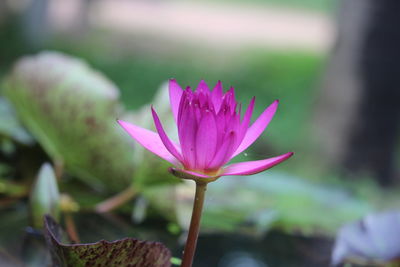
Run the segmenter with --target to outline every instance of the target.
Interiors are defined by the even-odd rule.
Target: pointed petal
[[[145,148],[151,152],[173,164],[177,166],[178,162],[177,159],[167,150],[160,138],[158,134],[154,132],[140,127],[121,120],[117,121],[124,130],[134,139]]]
[[[253,97],[250,102],[244,116],[240,126],[239,138],[238,138],[241,143],[246,133],[250,123],[252,114],[254,109],[255,101],[255,97]]]
[[[182,89],[176,81],[175,79],[170,79],[169,82],[169,94],[171,109],[176,123],[178,121],[177,117],[178,117],[179,106],[181,99],[181,98],[183,91]]]
[[[223,91],[223,89],[221,81],[218,81],[212,92],[212,94],[211,96],[214,107],[215,112],[217,115],[219,111],[222,103]]]
[[[177,159],[181,162],[183,161],[182,158],[181,153],[178,151],[177,146],[178,145],[173,144],[171,140],[170,140],[165,132],[157,114],[152,107],[151,109],[155,125],[156,128],[160,138],[163,143],[169,152]]]
[[[236,108],[237,102],[237,100],[236,102],[234,87],[230,87],[229,91],[228,89],[229,97],[229,106],[231,106],[232,113]]]
[[[285,154],[272,158],[261,160],[244,162],[232,164],[225,167],[222,176],[235,175],[250,175],[258,173],[268,169],[280,163],[289,158],[295,153],[291,152],[290,152]]]
[[[217,128],[214,116],[211,111],[204,111],[204,114],[200,122],[197,130],[196,139],[196,169],[205,169],[208,164],[213,158],[216,150],[217,140]]]
[[[177,117],[177,121],[176,122],[178,127],[179,127],[182,116],[182,114],[184,111],[187,105],[191,100],[193,92],[191,91],[190,87],[187,87],[183,92],[181,96],[180,102],[179,105]]]
[[[196,111],[194,107],[188,103],[185,103],[179,123],[178,128],[178,132],[182,153],[184,161],[184,166],[189,169],[193,169],[196,165],[195,144],[195,139],[197,131],[198,126],[195,111]]]
[[[210,94],[210,90],[207,84],[204,80],[201,80],[197,87],[196,92],[201,92],[205,94],[205,95],[209,95]]]
[[[258,118],[250,127],[247,131],[242,142],[234,153],[232,157],[233,157],[237,155],[249,147],[262,133],[266,128],[272,119],[277,109],[279,101],[275,100]]]

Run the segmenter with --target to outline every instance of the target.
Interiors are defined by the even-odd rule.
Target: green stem
[[[186,244],[184,249],[181,267],[192,267],[193,258],[195,253],[198,236],[199,233],[200,223],[207,185],[207,183],[203,182],[196,181],[196,189],[194,201],[192,215],[188,235]]]

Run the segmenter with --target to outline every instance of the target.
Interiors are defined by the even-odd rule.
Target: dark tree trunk
[[[350,170],[355,172],[366,170],[379,179],[380,184],[389,185],[394,181],[394,160],[396,145],[399,134],[400,110],[400,1],[396,0],[367,1],[371,4],[368,24],[367,25],[359,63],[362,91],[360,104],[357,113],[357,122],[350,136],[345,157],[345,166]]]
[[[400,110],[400,0],[342,0],[338,23],[338,38],[329,65],[320,103],[317,122],[324,147],[325,156],[332,165],[346,170],[355,178],[371,175],[384,185],[388,185],[394,182],[395,171],[394,156],[399,134]]]

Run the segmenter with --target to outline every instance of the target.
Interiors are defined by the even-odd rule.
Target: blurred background
[[[163,241],[179,258],[187,219],[191,212],[181,212],[185,207],[175,206],[178,219],[168,217],[169,207],[160,207],[159,197],[166,195],[171,202],[177,198],[191,206],[191,192],[176,190],[177,185],[160,186],[165,182],[154,181],[151,185],[143,185],[112,213],[93,212],[93,207],[129,186],[126,182],[118,186],[109,186],[106,178],[97,182],[98,174],[89,175],[94,182],[86,183],[87,166],[76,166],[71,153],[64,152],[78,142],[85,143],[85,133],[74,137],[75,131],[51,135],[55,128],[75,123],[73,118],[65,119],[62,114],[65,106],[56,104],[66,95],[54,95],[50,112],[59,125],[52,124],[45,115],[30,114],[27,102],[33,105],[40,99],[10,93],[25,76],[22,69],[13,66],[19,58],[48,50],[56,51],[83,61],[111,81],[118,112],[107,115],[113,125],[116,117],[127,116],[146,125],[153,125],[143,106],[156,100],[165,105],[164,84],[170,78],[176,78],[182,87],[189,85],[194,89],[202,78],[212,87],[221,79],[225,89],[234,86],[239,102],[246,104],[256,95],[255,115],[260,114],[274,99],[281,99],[278,111],[265,134],[237,160],[254,160],[294,151],[296,156],[283,164],[261,175],[250,177],[227,177],[210,186],[210,193],[205,208],[204,231],[200,238],[195,266],[328,266],[334,238],[339,227],[375,210],[396,209],[400,203],[398,195],[399,168],[400,78],[399,58],[400,32],[397,27],[400,4],[394,0],[237,0],[233,1],[133,0],[1,0],[0,5],[0,79],[4,81],[0,94],[0,212],[0,261],[40,266],[43,262],[31,253],[41,246],[40,236],[32,227],[32,211],[29,205],[33,185],[40,167],[44,162],[51,161],[56,172],[62,170],[63,178],[57,182],[63,197],[81,207],[71,212],[82,241],[110,240],[126,236]],[[47,68],[37,64],[40,74],[30,73],[24,84],[27,89],[42,77],[58,68],[50,64]],[[117,152],[112,159],[93,160],[91,165],[104,165],[116,183],[118,175],[110,169],[118,157]],[[127,152],[130,146],[124,146],[124,156],[135,158],[135,181],[154,175],[138,170],[141,161]],[[82,94],[67,88],[65,92],[73,107]],[[107,148],[100,143],[85,151],[107,152]],[[77,119],[80,113],[90,112],[88,107],[76,105]],[[168,176],[163,164],[157,174]],[[88,93],[86,97],[96,105],[96,97]],[[85,120],[80,128],[93,124],[92,120]],[[164,191],[166,187],[174,187],[174,194]],[[156,159],[148,168],[161,165]]]

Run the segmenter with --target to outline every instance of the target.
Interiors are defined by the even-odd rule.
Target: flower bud
[[[43,217],[46,213],[50,215],[54,218],[58,220],[60,212],[60,196],[59,192],[56,178],[54,170],[52,166],[48,163],[44,163],[41,167],[38,174],[30,195],[30,205],[32,222],[33,226],[39,228],[43,227]]]

